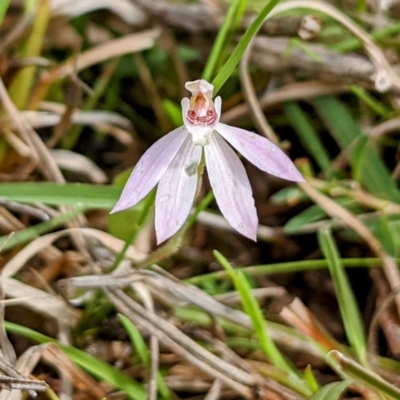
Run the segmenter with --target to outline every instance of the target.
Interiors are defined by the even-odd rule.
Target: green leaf
[[[236,21],[239,16],[241,10],[243,13],[244,5],[241,3],[246,3],[246,1],[240,0],[232,0],[224,21],[220,29],[219,30],[212,49],[203,72],[202,78],[208,81],[210,80],[216,67],[218,61],[223,51],[224,46],[229,33],[234,25],[238,26],[237,25]]]
[[[310,397],[310,400],[338,400],[342,394],[352,382],[353,381],[347,380],[345,381],[339,382],[335,382],[328,384],[324,386],[314,394]]]
[[[254,21],[246,31],[233,51],[229,58],[220,70],[218,74],[212,82],[215,88],[214,93],[215,94],[219,91],[228,78],[231,76],[252,39],[256,34],[268,15],[272,10],[279,2],[279,0],[270,0],[267,5],[263,8]]]
[[[148,352],[147,346],[144,340],[139,331],[133,323],[127,317],[122,314],[118,314],[118,318],[121,323],[127,332],[129,336],[131,342],[134,348],[142,363],[148,367],[150,363],[150,358]]]
[[[74,347],[65,345],[54,339],[41,334],[33,330],[11,322],[5,321],[5,327],[7,331],[26,337],[38,343],[57,343],[70,358],[72,361],[98,379],[108,382],[113,386],[124,391],[131,400],[145,400],[147,396],[144,388],[139,384],[115,368],[97,358],[90,355],[85,352]]]
[[[284,228],[286,232],[291,233],[296,232],[306,225],[315,222],[319,221],[323,219],[328,219],[325,211],[321,209],[318,205],[313,205],[299,213],[293,217],[285,224]],[[352,199],[344,197],[336,198],[336,202],[354,213],[361,212],[363,208]]]
[[[362,154],[362,163],[360,167],[360,154],[354,154],[354,148],[349,146],[353,146],[361,139],[362,135],[361,129],[345,106],[333,96],[320,96],[314,99],[313,103],[317,111],[329,129],[332,135],[342,150],[348,150],[352,167],[356,167],[356,175],[360,177],[361,183],[372,192],[385,197],[393,201],[400,202],[400,193],[387,168],[381,159],[376,149],[371,143],[367,143]]]
[[[286,223],[284,227],[285,232],[292,233],[296,232],[306,225],[315,222],[319,221],[327,217],[327,215],[318,205],[313,205],[308,208],[300,212]]]
[[[30,227],[14,233],[13,236],[5,235],[0,237],[0,247],[2,251],[6,251],[18,245],[24,244],[43,234],[48,232],[62,225],[71,220],[81,213],[85,209],[82,207],[78,207],[73,210],[69,212],[56,217],[49,220]]]
[[[76,183],[72,183],[60,184],[48,182],[19,182],[15,183],[0,183],[0,199],[25,203],[42,203],[55,206],[63,205],[70,206],[74,206],[79,205],[88,209],[111,209],[115,204],[121,192],[120,188],[112,186],[104,186]]]
[[[358,358],[363,365],[367,365],[367,350],[365,333],[360,312],[353,292],[341,261],[333,236],[328,228],[323,228],[318,233],[318,240],[321,249],[328,262],[328,266],[333,282],[347,338],[351,346],[354,350]]]
[[[170,100],[166,99],[162,100],[162,105],[163,109],[171,120],[174,126],[179,126],[183,125],[182,113],[182,109],[180,105],[179,106],[174,102]]]
[[[144,365],[149,368],[151,362],[148,349],[146,343],[143,338],[139,331],[133,323],[125,316],[121,314],[118,314],[118,318],[126,330],[129,336],[131,342],[133,346],[140,358]],[[157,377],[157,387],[160,394],[163,398],[168,399],[172,398],[168,388],[164,381],[162,375],[158,370]]]
[[[232,280],[240,296],[245,311],[251,319],[256,333],[260,341],[261,347],[267,359],[275,366],[283,370],[288,374],[288,378],[286,384],[289,384],[301,393],[309,395],[311,392],[306,383],[299,376],[297,372],[287,359],[283,355],[277,347],[268,332],[267,323],[263,315],[260,307],[257,301],[252,294],[250,286],[242,271],[235,271],[223,255],[214,249],[213,254],[217,260],[223,267]]]
[[[154,193],[152,193],[134,206],[126,210],[113,214],[109,214],[108,217],[109,232],[113,235],[123,240],[129,241],[129,246],[135,238],[142,227],[148,220],[150,217],[150,207],[154,202]],[[116,176],[112,185],[122,189],[129,178],[133,168],[129,168]]]
[[[379,218],[368,223],[367,225],[378,239],[384,248],[387,253],[393,257],[396,257],[399,248],[397,246],[395,242],[395,237],[400,238],[398,235],[399,233],[399,224],[390,223],[388,216],[382,213]]]
[[[331,167],[331,163],[329,155],[326,149],[308,118],[299,106],[298,103],[293,101],[284,103],[284,110],[286,117],[297,133],[301,141],[306,149],[314,158],[320,168],[324,172]]]
[[[387,396],[392,399],[396,400],[400,399],[400,389],[384,379],[376,373],[367,369],[342,353],[336,350],[332,350],[328,355],[329,360],[337,363],[336,368],[339,368],[343,372],[356,379],[355,383],[363,384],[364,383],[378,392],[382,396],[386,397]]]
[[[0,27],[2,23],[5,15],[9,6],[10,0],[4,0],[0,1]]]

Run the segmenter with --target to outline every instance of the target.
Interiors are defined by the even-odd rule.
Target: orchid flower
[[[244,166],[231,147],[233,147],[258,168],[275,176],[292,181],[303,182],[303,177],[285,153],[269,140],[257,134],[219,122],[221,113],[221,96],[212,100],[214,86],[203,79],[185,83],[185,88],[191,93],[191,97],[182,99],[182,113],[184,124],[161,138],[146,151],[137,164],[127,182],[117,203],[111,212],[121,211],[135,205],[141,200],[158,184],[155,203],[155,226],[157,243],[163,242],[179,230],[189,216],[194,200],[199,178],[198,170],[204,150],[205,162],[210,182],[217,203],[223,215],[234,229],[252,240],[256,240],[258,220],[251,188]]]

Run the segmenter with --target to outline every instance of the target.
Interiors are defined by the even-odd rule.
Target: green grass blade
[[[307,382],[309,387],[310,387],[313,392],[317,392],[320,388],[319,384],[313,372],[311,365],[309,363],[306,368],[304,374],[304,378]]]
[[[10,0],[4,0],[0,1],[0,27],[4,19],[4,17],[6,13],[9,6]]]
[[[46,1],[41,1],[37,3],[37,7],[31,31],[26,41],[22,56],[21,58],[36,57],[40,57],[41,54],[46,32],[51,16],[51,9],[50,2]],[[9,89],[9,93],[11,98],[19,109],[23,109],[27,104],[35,77],[37,67],[33,66],[26,66],[17,73],[11,83]]]
[[[244,309],[251,319],[256,333],[260,341],[261,347],[267,359],[275,366],[285,371],[288,375],[288,380],[286,383],[293,387],[301,393],[308,395],[312,393],[306,384],[299,376],[293,367],[281,353],[268,333],[266,328],[267,324],[257,301],[251,293],[251,288],[243,272],[236,272],[222,254],[215,250],[213,253],[217,260],[224,268],[232,280],[241,298]]]
[[[233,0],[230,5],[225,19],[220,29],[219,30],[212,49],[209,56],[203,73],[202,78],[208,81],[210,80],[214,72],[218,62],[219,58],[223,52],[224,46],[229,33],[233,26],[236,19],[236,16],[239,10],[243,9],[243,4],[240,3],[246,3],[246,1],[240,0]]]
[[[148,352],[147,346],[145,342],[138,329],[132,323],[127,317],[122,314],[118,314],[118,318],[121,323],[126,331],[134,348],[142,363],[148,366],[150,362],[150,358]]]
[[[319,231],[318,236],[319,245],[328,262],[329,269],[333,282],[347,338],[351,346],[354,350],[358,358],[363,365],[367,365],[367,349],[365,337],[365,333],[361,317],[354,294],[352,290],[339,255],[334,239],[329,229],[326,228]]]
[[[33,203],[37,202],[55,206],[64,205],[68,206],[75,205],[81,205],[89,209],[111,209],[115,204],[120,194],[122,189],[114,186],[104,186],[75,183],[60,184],[48,182],[20,182],[16,183],[0,183],[0,199],[25,203]]]
[[[82,207],[78,207],[73,210],[69,212],[56,217],[49,220],[19,231],[15,232],[11,239],[8,234],[0,237],[0,247],[2,251],[6,251],[18,245],[21,245],[26,243],[41,235],[50,231],[62,225],[71,220],[81,213],[85,209]]]
[[[328,384],[324,386],[314,394],[310,397],[310,400],[338,400],[342,394],[348,387],[352,382],[353,381],[347,380],[345,381],[339,382],[335,382]]]
[[[352,37],[341,42],[335,43],[329,47],[336,52],[342,53],[353,51],[360,49],[363,47],[362,41],[358,38]],[[393,37],[400,32],[400,21],[392,24],[374,32],[369,33],[369,36],[375,41],[379,41],[389,37]]]
[[[290,233],[295,233],[303,227],[311,223],[319,221],[325,218],[327,218],[327,214],[317,205],[313,205],[300,212],[288,221],[284,226],[285,232]]]
[[[117,369],[102,361],[74,347],[65,345],[52,338],[48,337],[33,330],[11,322],[5,321],[6,331],[26,337],[38,343],[57,343],[70,358],[72,361],[95,377],[109,383],[115,387],[124,391],[131,400],[146,400],[146,393],[143,387],[122,373]]]
[[[308,118],[306,114],[302,111],[297,102],[286,102],[284,105],[284,110],[286,117],[297,133],[301,141],[307,150],[314,158],[321,170],[324,171],[331,167],[331,161],[328,153]]]
[[[281,0],[270,0],[266,6],[262,10],[257,17],[244,34],[235,48],[231,55],[223,66],[220,70],[217,75],[212,82],[215,88],[214,93],[215,94],[219,91],[228,78],[232,75],[241,58],[250,42],[264,22],[266,17],[279,2]]]
[[[320,96],[314,99],[313,103],[318,113],[329,129],[335,140],[343,150],[354,144],[363,136],[360,128],[346,107],[338,100],[332,96]],[[372,192],[385,197],[393,201],[400,202],[400,192],[396,186],[385,164],[384,164],[375,148],[368,142],[363,149],[362,165],[362,169],[360,178],[362,183]],[[353,169],[356,162],[353,149],[349,152],[350,160]],[[358,153],[358,163],[360,159]]]
[[[386,108],[383,104],[373,97],[367,90],[360,86],[356,85],[352,85],[350,88],[353,94],[354,94],[362,101],[372,109],[378,116],[382,117],[386,117],[390,112],[390,110]]]
[[[387,396],[392,399],[396,400],[400,399],[400,389],[385,380],[380,376],[373,372],[368,370],[353,360],[347,357],[343,354],[338,351],[334,350],[328,354],[329,359],[334,360],[335,363],[337,363],[336,367],[342,370],[343,372],[359,381],[361,381],[370,387],[374,389],[382,395]]]
[[[131,342],[133,346],[140,358],[144,365],[148,368],[150,367],[150,362],[151,362],[148,349],[146,344],[142,336],[139,331],[133,323],[125,316],[121,314],[118,314],[118,318],[127,332],[129,336]],[[162,375],[158,370],[157,375],[157,387],[159,392],[163,399],[170,399],[172,398],[168,388],[164,381]]]

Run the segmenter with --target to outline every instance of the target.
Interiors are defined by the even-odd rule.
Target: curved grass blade
[[[218,74],[212,82],[214,86],[214,95],[218,92],[226,81],[232,74],[238,64],[248,45],[263,23],[266,17],[279,2],[279,0],[270,0],[268,4],[264,7],[257,17],[244,34],[237,45],[229,58],[220,70]]]
[[[343,392],[345,391],[352,382],[353,381],[347,380],[340,382],[335,382],[328,384],[324,386],[314,394],[310,397],[310,400],[338,400]]]
[[[5,326],[7,331],[26,337],[38,343],[46,343],[50,342],[58,344],[63,350],[75,363],[95,377],[111,384],[111,385],[124,391],[131,400],[146,400],[146,392],[142,386],[115,368],[97,358],[90,355],[74,347],[65,345],[52,338],[48,337],[33,330],[11,322],[5,321]]]

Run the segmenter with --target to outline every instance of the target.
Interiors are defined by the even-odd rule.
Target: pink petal
[[[126,209],[134,205],[144,198],[155,186],[159,182],[161,178],[181,147],[185,139],[188,135],[186,128],[182,126],[164,136],[151,146],[143,155],[135,167],[128,180],[117,203],[111,212],[112,213]]]
[[[211,143],[204,147],[205,151],[205,156],[209,179],[218,205],[222,213],[232,227],[245,236],[256,241],[258,219],[252,195],[252,190],[245,170],[242,163],[232,149],[221,137],[218,133],[214,132],[211,139]]]
[[[156,196],[155,226],[157,239],[157,243],[160,243],[167,239],[177,232],[184,223],[188,216],[192,207],[197,187],[198,175],[197,169],[201,159],[202,151],[202,146],[194,145],[189,135],[180,149],[178,154],[169,166],[159,183]]]
[[[221,123],[215,128],[233,147],[252,163],[260,169],[278,177],[292,181],[299,182],[304,182],[305,180],[288,156],[277,146],[267,139],[257,134]]]

